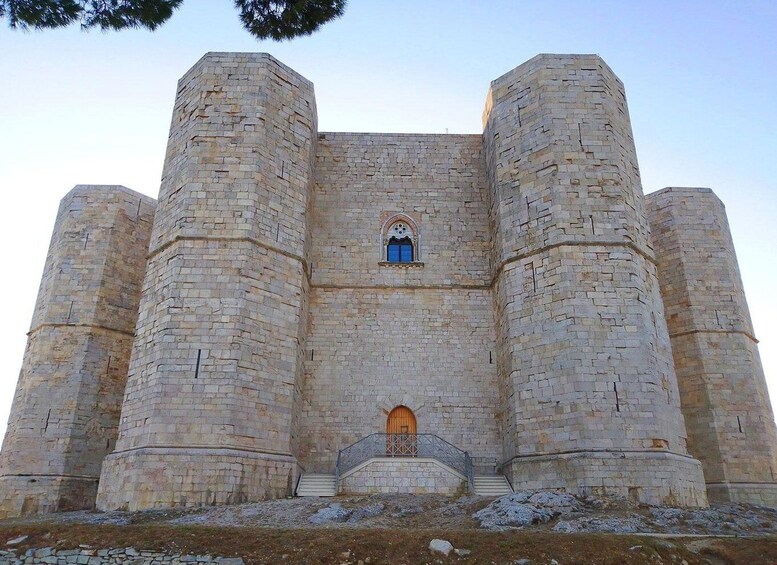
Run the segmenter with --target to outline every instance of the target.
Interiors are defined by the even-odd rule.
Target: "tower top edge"
[[[670,187],[666,187],[650,193],[645,194],[646,201],[652,202],[662,197],[666,198],[670,198],[673,196],[683,196],[687,197],[700,196],[711,196],[723,205],[722,201],[712,189],[708,187],[682,187],[672,186]]]
[[[644,196],[649,197],[654,197],[661,194],[672,193],[692,192],[701,193],[710,193],[714,194],[714,192],[711,188],[707,187],[696,187],[668,186],[670,187],[665,187],[647,194]]]
[[[82,196],[86,195],[93,196],[113,196],[120,193],[134,197],[146,202],[152,206],[156,204],[156,199],[121,185],[78,184],[73,187],[64,197],[63,199],[74,196]]]
[[[594,65],[598,68],[612,75],[619,83],[620,80],[611,68],[599,54],[565,54],[541,53],[528,60],[491,81],[492,88],[510,80],[515,80],[518,76],[528,74],[543,69],[558,69],[572,65],[585,65],[587,60],[589,65]]]
[[[240,65],[254,66],[271,65],[276,67],[284,72],[293,76],[311,89],[313,89],[313,83],[308,79],[292,68],[282,62],[269,53],[265,52],[224,52],[214,51],[212,52],[207,52],[190,68],[184,74],[180,80],[184,81],[189,78],[198,71],[201,67],[211,63],[225,67],[240,67]]]

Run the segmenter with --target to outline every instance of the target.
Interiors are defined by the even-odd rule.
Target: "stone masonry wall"
[[[120,408],[126,378],[155,205],[154,200],[119,186],[77,186],[63,198],[57,217],[30,330],[28,343],[0,459],[0,517],[93,507],[102,460],[115,444]]]
[[[315,170],[315,206],[312,222],[311,256],[313,285],[317,287],[347,287],[360,286],[383,287],[486,287],[490,284],[489,249],[490,238],[487,203],[487,191],[481,135],[449,135],[322,133],[319,137]],[[381,264],[382,253],[381,228],[384,222],[397,213],[405,214],[418,226],[420,251],[417,258],[424,267],[404,269]]]
[[[660,267],[659,274],[688,434],[689,451],[702,462],[710,499],[773,504],[777,504],[777,432],[735,254],[724,206],[711,190],[704,188],[667,188],[647,196],[654,243]]]
[[[253,453],[245,450],[208,448],[147,447],[126,452],[111,460],[111,472],[119,479],[100,482],[98,504],[109,500],[113,509],[132,511],[154,508],[188,507],[235,504],[291,496],[296,479],[293,459],[284,454]]]
[[[641,501],[660,499],[653,477],[663,468],[666,453],[676,454],[685,464],[686,479],[665,486],[688,505],[706,504],[699,463],[686,455],[685,430],[661,301],[623,85],[599,57],[591,55],[540,55],[492,82],[484,115],[486,160],[491,192],[490,210],[494,226],[493,253],[501,407],[504,417],[504,452],[514,489],[535,482],[535,457],[544,457],[554,487],[595,488],[619,473],[611,469],[601,473],[600,452],[640,453],[640,465],[628,473]],[[562,455],[576,453],[576,465],[569,466]],[[622,463],[626,473],[627,459],[614,459],[609,467]]]
[[[384,458],[371,460],[341,478],[339,494],[409,493],[418,494],[436,493],[451,496],[467,492],[466,479],[433,459],[413,458]]]
[[[388,412],[403,404],[415,412],[419,433],[434,433],[475,456],[497,459],[500,455],[496,412],[497,392],[493,326],[488,259],[489,240],[485,181],[480,136],[465,136],[321,133],[316,164],[315,206],[311,252],[312,269],[309,332],[306,351],[301,463],[307,471],[333,472],[338,451],[370,433],[385,432]],[[410,265],[382,264],[381,226],[398,212],[407,215],[418,228],[418,261]]]
[[[312,84],[266,54],[206,54],[180,81],[166,159],[117,446],[104,465],[97,505],[100,509],[131,508],[249,501],[284,495],[296,469],[293,455],[295,414],[300,393],[307,300],[306,232],[316,130],[316,115]],[[192,452],[199,453],[199,463],[187,459]]]

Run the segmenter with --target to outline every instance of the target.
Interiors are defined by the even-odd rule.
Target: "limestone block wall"
[[[700,464],[686,454],[685,431],[661,301],[623,85],[600,58],[592,55],[540,55],[492,82],[484,116],[484,140],[491,198],[490,213],[494,227],[493,250],[498,365],[501,384],[501,408],[504,420],[504,461],[515,489],[534,483],[535,457],[543,457],[548,486],[584,491],[614,482],[631,488],[639,500],[654,501],[667,493],[689,505],[706,504]],[[671,480],[666,489],[658,491],[652,478],[663,468],[667,453],[674,454],[686,480]],[[639,454],[640,465],[630,465],[627,458],[611,459],[605,472],[599,472],[602,452]],[[575,453],[576,465],[568,466],[563,457]]]
[[[430,287],[483,286],[490,284],[489,250],[490,244],[487,191],[481,135],[457,135],[321,133],[318,142],[316,164],[315,207],[312,219],[311,260],[313,266],[312,281],[316,287],[371,286],[401,287],[422,286]],[[424,268],[399,269],[381,264],[381,226],[398,214],[407,215],[418,227],[419,247],[418,259]]]
[[[305,380],[300,457],[306,471],[333,472],[339,450],[372,433],[386,431],[387,414],[395,407],[403,404],[415,412],[418,433],[434,433],[473,455],[496,460],[500,455],[496,409],[498,399],[488,258],[489,241],[486,184],[480,136],[321,133],[317,153],[311,260],[312,267],[309,330],[306,347]],[[381,225],[400,212],[412,220],[418,231],[418,263],[407,267],[381,263]]]
[[[105,509],[241,502],[285,495],[294,480],[295,413],[300,395],[308,287],[307,243],[309,198],[316,138],[316,113],[312,84],[266,54],[208,53],[179,82],[132,359],[116,449],[105,461],[97,507]]]
[[[0,517],[94,507],[102,460],[115,445],[121,401],[125,384],[156,201],[120,186],[77,186],[63,198],[58,212],[30,330],[28,342],[0,458]]]
[[[467,483],[466,478],[435,459],[419,458],[375,458],[368,461],[341,477],[339,490],[339,494],[369,494],[384,493],[441,494],[451,496],[467,492]]]
[[[689,451],[702,462],[709,495],[711,499],[773,504],[777,503],[777,432],[735,254],[724,206],[710,189],[671,187],[646,196],[659,268],[659,276],[687,428]]]
[[[308,345],[303,416],[303,438],[300,455],[306,471],[333,472],[337,457],[337,451],[372,433],[385,433],[388,413],[398,405],[408,406],[415,414],[418,433],[433,433],[477,457],[498,458],[500,454],[496,413],[497,394],[495,364],[489,364],[489,353],[493,348],[493,323],[490,294],[482,291],[454,291],[376,289],[372,290],[335,290],[314,288],[311,297],[312,320]]]

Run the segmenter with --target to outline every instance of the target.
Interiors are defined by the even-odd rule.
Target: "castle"
[[[329,477],[334,492],[461,492],[486,476],[505,477],[514,489],[562,488],[573,492],[624,495],[643,502],[704,506],[712,499],[777,504],[777,434],[723,205],[708,188],[669,188],[643,196],[623,84],[597,55],[539,55],[494,81],[487,95],[482,135],[318,133],[313,84],[266,54],[209,53],[179,81],[158,201],[117,186],[77,186],[61,201],[0,460],[0,517],[79,508],[129,509],[233,503],[300,494],[299,477]]]

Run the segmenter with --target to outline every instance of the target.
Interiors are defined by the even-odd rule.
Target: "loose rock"
[[[437,539],[433,539],[429,544],[429,548],[432,552],[441,553],[447,557],[454,548],[450,542],[446,540]]]

